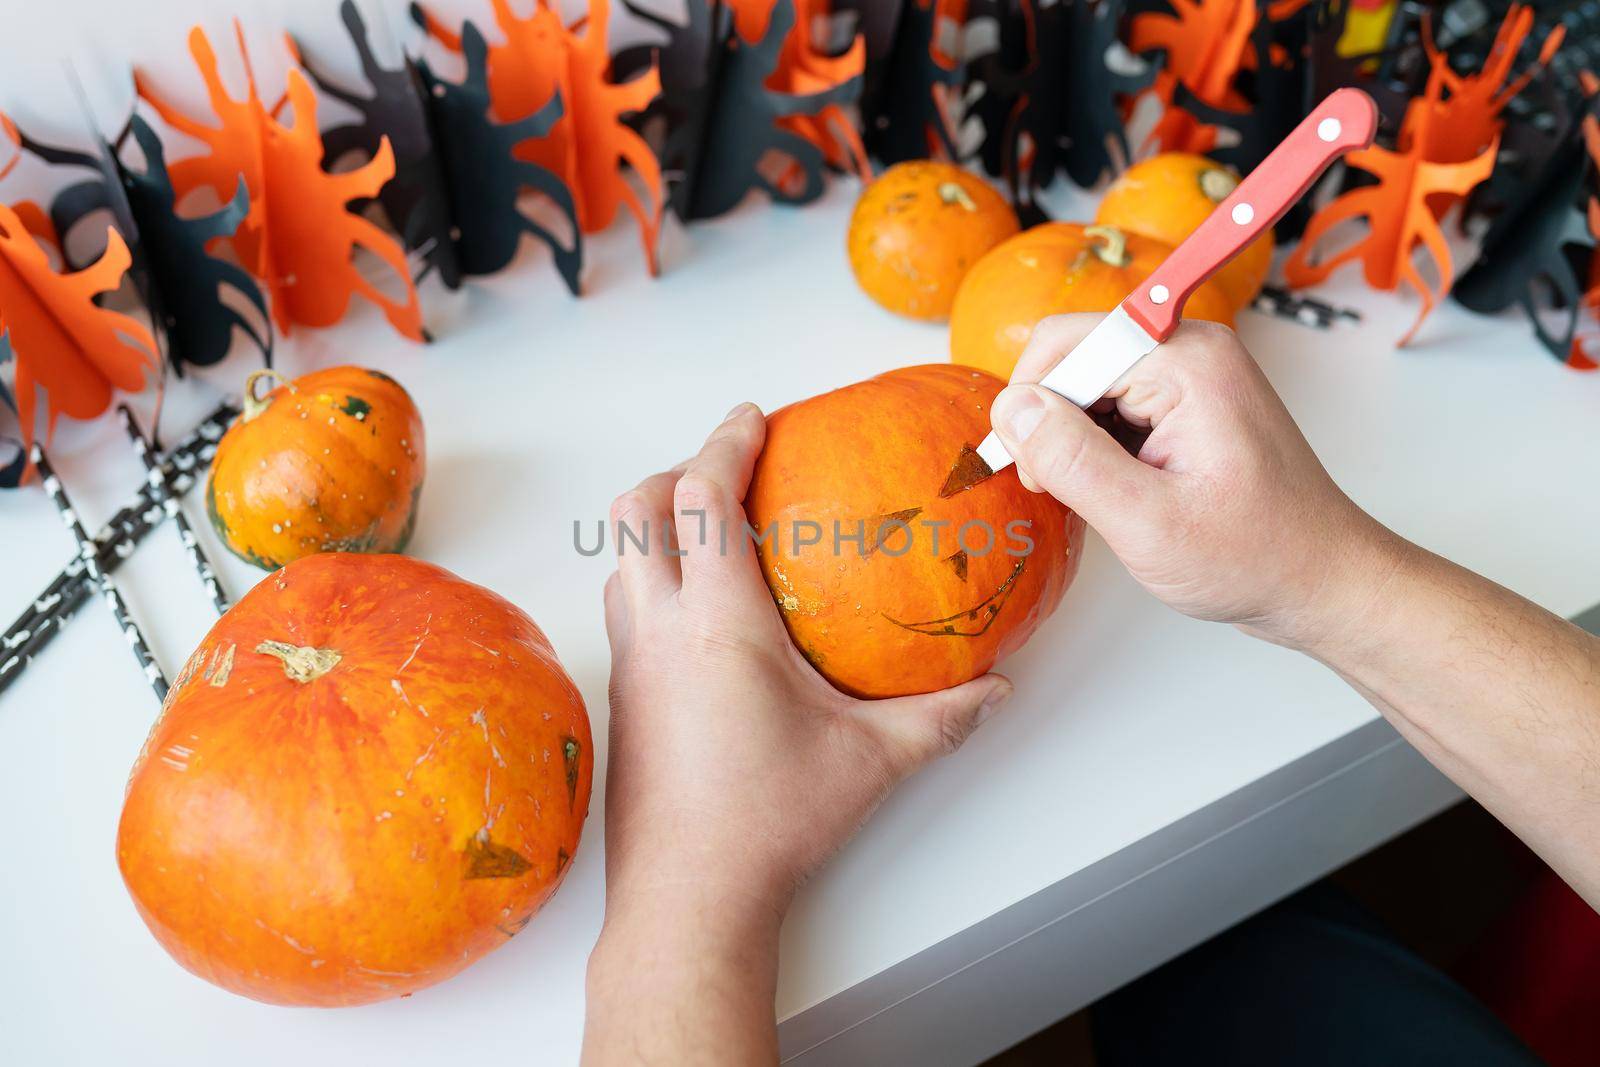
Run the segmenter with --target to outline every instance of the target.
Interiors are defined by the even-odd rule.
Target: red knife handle
[[[1334,161],[1347,152],[1372,145],[1377,128],[1377,110],[1372,98],[1357,88],[1342,88],[1327,96],[1139,286],[1120,306],[1157,342],[1166,341],[1175,329],[1188,296],[1224,264],[1276,223]]]

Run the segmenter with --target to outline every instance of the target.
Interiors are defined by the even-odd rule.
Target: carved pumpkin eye
[[[867,535],[871,540],[861,554],[865,558],[870,557],[891,537],[897,532],[903,530],[911,537],[910,522],[923,511],[922,507],[912,507],[895,512],[878,515],[866,521]]]
[[[940,498],[947,498],[958,492],[971,488],[994,474],[972,445],[963,445],[939,492]]]

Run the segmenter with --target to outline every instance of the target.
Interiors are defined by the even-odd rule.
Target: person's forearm
[[[583,1062],[586,1067],[647,1064],[753,1065],[778,1062],[774,1011],[780,915],[750,900],[693,891],[608,901],[606,923],[589,963]]]
[[[1591,903],[1600,908],[1600,640],[1486,579],[1386,533],[1375,538],[1372,556],[1344,581],[1367,601],[1348,624],[1331,630],[1306,648],[1354,685],[1433,763],[1505,823]]]

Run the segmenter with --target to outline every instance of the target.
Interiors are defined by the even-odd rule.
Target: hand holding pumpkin
[[[1125,420],[1150,431],[1135,459],[1079,408],[1035,383],[1077,345],[1102,316],[1080,313],[1042,320],[1020,358],[1012,384],[996,400],[991,415],[1028,488],[1047,491],[1087,519],[1140,583],[1169,605],[1192,617],[1234,623],[1270,641],[1304,649],[1319,646],[1362,624],[1385,544],[1393,537],[1345,496],[1329,477],[1260,369],[1230,329],[1187,319],[1175,335],[1121,378],[1107,395]]]
[[[588,1056],[603,1061],[611,1053],[670,1043],[673,1062],[754,1062],[770,1056],[778,926],[796,887],[852,835],[897,781],[958,745],[1012,690],[1006,680],[991,674],[943,692],[878,701],[854,700],[831,687],[793,646],[765,582],[740,506],[766,433],[760,411],[743,404],[712,434],[700,453],[681,468],[653,476],[613,504],[613,520],[652,541],[647,553],[628,542],[619,554],[619,572],[606,586],[606,620],[612,647],[611,736],[606,805],[607,917],[590,966]],[[660,531],[675,524],[678,557],[662,551]]]

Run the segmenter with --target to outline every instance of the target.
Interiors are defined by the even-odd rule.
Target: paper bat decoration
[[[316,99],[310,83],[300,69],[289,70],[286,95],[270,109],[263,103],[247,63],[247,94],[241,101],[231,98],[222,82],[213,49],[198,26],[189,35],[189,50],[202,76],[218,126],[188,116],[159,96],[146,78],[136,73],[137,91],[170,126],[206,144],[207,153],[173,162],[168,170],[179,203],[197,188],[209,188],[221,201],[230,198],[241,176],[249,193],[249,210],[231,239],[246,269],[264,282],[270,294],[272,316],[280,332],[287,334],[293,324],[322,328],[339,321],[357,294],[376,304],[398,333],[415,340],[423,339],[421,312],[400,245],[371,221],[348,209],[352,202],[374,198],[396,170],[388,138],[381,138],[377,155],[362,167],[334,174],[323,169],[324,152],[316,120]],[[391,267],[405,296],[391,299],[359,271],[351,258],[357,248],[369,252]],[[292,125],[285,125],[276,117],[286,103],[293,111]],[[241,30],[235,25],[240,49],[248,61]]]
[[[91,419],[105,412],[115,390],[138,392],[158,366],[158,350],[152,334],[141,321],[97,305],[94,298],[118,288],[132,260],[127,246],[114,228],[108,228],[106,246],[98,260],[79,271],[58,274],[17,210],[0,203],[0,333],[6,333],[11,365],[10,397],[16,408],[23,446],[31,447],[37,427],[37,397],[44,392],[47,436],[63,414],[75,419]],[[27,211],[36,225],[49,227],[41,211]]]
[[[1430,67],[1430,80],[1441,82],[1442,92],[1426,91],[1410,103],[1410,109],[1429,107],[1437,113],[1435,120],[1414,127],[1425,131],[1429,142],[1421,147],[1425,158],[1435,162],[1463,162],[1477,157],[1489,144],[1498,142],[1503,126],[1500,115],[1511,99],[1519,94],[1558,50],[1564,37],[1564,27],[1558,25],[1544,40],[1536,62],[1507,84],[1508,78],[1523,43],[1533,28],[1534,12],[1530,6],[1511,4],[1498,30],[1485,63],[1478,73],[1463,75],[1453,70],[1448,57],[1435,44],[1428,20],[1423,24],[1423,41]],[[1440,215],[1450,201],[1436,202]]]
[[[487,85],[496,119],[510,123],[533,115],[559,92],[563,105],[556,122],[545,136],[524,140],[517,147],[517,156],[556,174],[570,190],[581,232],[592,235],[609,227],[624,206],[637,220],[647,264],[652,275],[660,273],[657,246],[663,208],[660,166],[648,143],[623,120],[645,110],[661,90],[660,76],[653,67],[626,81],[615,81],[608,40],[610,0],[590,0],[587,16],[574,27],[567,27],[547,0],[539,0],[529,18],[517,17],[506,0],[492,0],[497,24],[506,41],[486,46]],[[464,40],[419,5],[412,5],[413,19],[449,50],[461,52]],[[629,170],[643,183],[645,197],[641,197],[627,178]]]
[[[1068,0],[1042,7],[1033,0],[1002,0],[995,12],[999,22],[999,47],[994,53],[970,61],[970,73],[984,87],[971,113],[985,126],[979,153],[989,173],[1004,176],[1024,225],[1036,225],[1047,217],[1032,195],[1064,171],[1079,187],[1092,187],[1103,177],[1125,166],[1132,156],[1123,121],[1123,103],[1152,86],[1161,65],[1131,56],[1117,41],[1124,0]],[[1118,49],[1123,70],[1112,68],[1110,56]]]
[[[557,176],[537,164],[514,157],[513,148],[529,138],[547,136],[562,113],[563,102],[559,92],[533,114],[513,122],[500,123],[492,120],[487,82],[487,44],[473,23],[464,23],[460,38],[468,70],[461,84],[439,79],[425,62],[418,62],[450,197],[450,214],[454,222],[453,249],[463,272],[473,275],[490,274],[510,264],[525,232],[549,246],[557,268],[573,294],[579,293],[582,262],[582,238],[573,196]],[[570,223],[570,237],[567,243],[521,211],[517,196],[525,187],[546,195]]]
[[[1231,129],[1233,137],[1217,140],[1207,154],[1247,175],[1309,112],[1321,98],[1313,99],[1308,67],[1311,26],[1316,4],[1297,7],[1280,19],[1272,17],[1270,10],[1257,19],[1251,32],[1248,59],[1237,73],[1235,90],[1246,106],[1240,111],[1211,105],[1180,81],[1173,85],[1173,104],[1194,118],[1201,127]]]
[[[885,166],[908,160],[940,156],[958,159],[952,108],[964,71],[960,58],[944,48],[940,38],[965,22],[965,0],[834,0],[835,13],[854,13],[866,43],[867,64],[860,102],[864,144],[869,154]]]
[[[63,189],[51,202],[50,219],[64,260],[73,268],[87,266],[87,261],[73,255],[70,234],[100,211],[107,211],[133,254],[130,274],[150,314],[170,367],[181,376],[186,366],[210,366],[222,360],[230,350],[236,329],[254,344],[269,366],[273,346],[266,302],[252,277],[237,266],[206,251],[211,241],[232,236],[248,211],[248,193],[240,180],[230,201],[217,211],[197,218],[180,217],[160,140],[143,119],[135,114],[114,143],[97,139],[98,152],[88,153],[47,145],[19,133],[22,146],[48,163],[90,170],[97,175]],[[131,135],[145,160],[142,171],[126,164],[122,157],[123,144]],[[221,297],[229,289],[259,313],[259,325]]]
[[[1018,171],[1013,162],[1017,153],[1016,139],[1010,136],[1026,103],[1023,95],[1037,68],[1037,14],[1035,0],[971,0],[967,12],[967,32],[993,44],[984,51],[973,50],[966,55],[966,87],[961,105],[964,128],[976,125],[979,138],[974,155],[987,174],[1008,179]]]
[[[1505,211],[1514,209],[1578,125],[1583,95],[1554,72],[1550,65],[1539,70],[1530,88],[1508,105],[1494,171],[1488,180],[1476,187],[1463,204],[1458,220],[1462,234],[1470,233],[1479,220],[1492,221]]]
[[[1345,263],[1360,258],[1367,283],[1374,288],[1392,292],[1402,281],[1416,290],[1423,304],[1419,316],[1397,344],[1407,344],[1437,301],[1450,291],[1453,276],[1451,255],[1429,201],[1432,196],[1464,196],[1488,175],[1493,166],[1495,147],[1493,143],[1475,158],[1464,162],[1434,163],[1423,157],[1423,147],[1431,142],[1428,125],[1439,117],[1436,108],[1420,107],[1409,112],[1399,138],[1406,148],[1395,152],[1377,146],[1348,154],[1346,164],[1372,175],[1378,183],[1348,190],[1313,215],[1300,242],[1285,264],[1285,276],[1293,289],[1320,282]],[[1314,251],[1321,238],[1344,221],[1364,217],[1369,231],[1364,237],[1323,261],[1313,262]],[[1431,288],[1418,270],[1413,258],[1419,245],[1432,257],[1439,279],[1437,290]],[[1430,82],[1430,93],[1439,92],[1438,82]]]
[[[1493,314],[1518,306],[1527,316],[1538,340],[1554,357],[1578,369],[1594,369],[1594,362],[1575,345],[1583,311],[1594,312],[1596,294],[1590,287],[1596,235],[1600,230],[1600,205],[1594,200],[1595,157],[1600,154],[1600,126],[1596,122],[1597,100],[1591,96],[1579,121],[1568,121],[1559,146],[1523,190],[1519,201],[1503,211],[1485,233],[1477,262],[1462,276],[1451,294],[1458,303],[1478,313]]]
[[[1211,108],[1243,113],[1250,106],[1234,85],[1239,71],[1253,56],[1250,39],[1258,18],[1256,0],[1170,0],[1171,13],[1157,12],[1136,14],[1130,22],[1129,47],[1136,53],[1158,51],[1166,57],[1165,67],[1156,78],[1154,91],[1165,107],[1147,141],[1161,151],[1209,152],[1216,143],[1216,128],[1199,122],[1176,101],[1176,90],[1181,84],[1189,97]]]
[[[451,238],[451,203],[428,114],[428,102],[415,65],[406,58],[394,69],[383,67],[374,53],[366,24],[354,0],[342,0],[340,16],[355,49],[370,96],[340,86],[308,61],[298,41],[293,46],[299,61],[320,91],[357,111],[358,119],[327,130],[322,134],[326,161],[336,164],[351,155],[368,160],[377,157],[383,138],[388,137],[395,159],[395,174],[378,192],[377,199],[407,249],[421,257],[423,265],[417,280],[432,270],[448,289],[459,288],[463,274],[456,251],[459,240]],[[499,161],[485,158],[478,161],[485,170],[496,170]]]
[[[862,33],[853,33],[844,49],[831,51],[816,43],[815,28],[829,16],[829,0],[793,0],[794,22],[784,39],[774,73],[765,81],[766,88],[787,97],[807,98],[853,83],[856,94],[845,101],[825,104],[814,113],[798,113],[778,118],[778,125],[804,138],[821,151],[828,167],[853,172],[862,182],[871,180],[871,166],[855,122],[843,106],[858,99],[866,64],[866,42]],[[736,32],[743,42],[763,41],[776,0],[733,0]],[[748,29],[741,20],[752,24]]]
[[[762,190],[778,203],[801,204],[813,200],[823,192],[824,151],[780,121],[793,116],[817,116],[825,107],[842,105],[860,94],[860,77],[805,95],[788,95],[767,87],[795,21],[793,0],[779,0],[771,9],[762,39],[747,42],[734,29],[733,10],[716,4],[711,11],[712,40],[716,42],[706,71],[686,109],[688,117],[669,134],[664,155],[668,167],[682,176],[672,189],[673,208],[685,221],[715,217],[735,208],[751,190]],[[781,175],[769,175],[762,170],[767,157],[776,155],[787,162]]]

